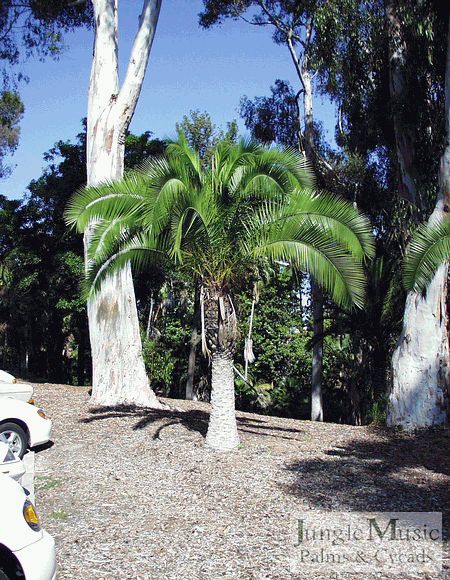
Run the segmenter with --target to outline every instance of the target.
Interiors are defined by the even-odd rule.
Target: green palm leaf
[[[142,192],[146,190],[142,174],[134,172],[129,174],[122,180],[107,182],[95,187],[86,188],[79,191],[73,196],[67,207],[65,214],[66,224],[74,226],[81,232],[85,229],[88,223],[101,219],[110,220],[116,219],[126,214],[130,215],[139,216],[143,206]]]
[[[107,246],[103,245],[102,250],[97,252],[90,261],[85,275],[85,279],[83,287],[83,296],[86,298],[100,291],[101,286],[105,279],[123,268],[130,262],[132,267],[135,271],[146,271],[150,265],[161,265],[166,258],[168,248],[166,246],[163,239],[156,241],[152,234],[141,231],[134,234],[125,231]]]
[[[406,290],[425,291],[427,287],[433,278],[439,266],[450,257],[450,218],[445,218],[437,222],[432,226],[425,224],[421,225],[412,238],[409,249],[405,258],[403,268],[403,279]]]
[[[350,308],[352,303],[359,307],[363,306],[366,281],[361,261],[354,258],[357,248],[352,247],[353,252],[349,252],[348,245],[333,237],[328,230],[309,220],[304,220],[299,224],[296,220],[288,219],[281,228],[278,221],[266,227],[266,234],[253,251],[254,256],[261,256],[265,255],[273,261],[288,262],[292,267],[312,274],[319,284],[325,288],[336,302]],[[351,231],[348,237],[352,237]]]

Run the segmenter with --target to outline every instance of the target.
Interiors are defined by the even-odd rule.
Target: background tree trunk
[[[405,102],[409,98],[407,89],[408,85],[407,47],[402,35],[401,24],[392,5],[387,5],[386,14],[389,25],[390,49],[390,97],[392,114],[393,118],[398,170],[398,192],[401,198],[406,200],[422,210],[422,202],[418,182],[419,173],[414,166],[415,156],[415,147],[412,124],[415,120],[410,118]]]
[[[323,403],[322,394],[323,370],[323,298],[321,289],[311,275],[310,279],[311,289],[311,301],[313,320],[313,339],[314,343],[312,355],[311,380],[311,421],[323,421]],[[308,51],[305,49],[301,66],[299,70],[299,75],[301,79],[303,90],[303,106],[305,126],[304,139],[305,155],[315,169],[315,156],[313,110],[311,79],[309,67]],[[306,39],[308,47],[311,38],[313,25],[312,20],[309,20],[306,25]]]
[[[104,181],[122,177],[124,161],[124,138],[138,99],[159,14],[161,0],[145,0],[125,79],[119,91],[117,52],[117,0],[93,0],[95,19],[95,35],[93,60],[89,87],[87,133],[87,166],[88,186]],[[134,290],[130,266],[105,282],[100,293],[88,302],[88,315],[93,367],[92,401],[99,405],[134,404],[146,406],[160,406],[149,385],[144,366]],[[85,249],[88,245],[91,228],[85,230]]]
[[[323,341],[322,337],[323,333],[323,300],[322,293],[320,288],[313,278],[311,278],[311,296],[313,320],[313,338],[314,342],[312,352],[311,392],[311,421],[323,421],[322,376],[323,378]]]
[[[439,269],[427,290],[426,298],[410,291],[407,298],[403,322],[403,329],[392,360],[392,385],[387,408],[387,425],[400,425],[407,430],[435,425],[443,425],[449,422],[448,409],[449,385],[449,355],[447,297],[447,283],[448,267],[444,263]],[[449,24],[445,89],[446,100],[445,109],[446,131],[446,147],[442,156],[439,174],[439,192],[435,209],[429,220],[430,225],[437,219],[448,214],[450,206],[450,54],[450,21]],[[397,75],[402,73],[397,67]],[[402,81],[397,79],[397,86]]]
[[[194,389],[194,381],[196,357],[196,352],[198,344],[201,340],[198,336],[198,329],[200,321],[200,292],[198,283],[195,284],[194,303],[194,313],[193,317],[192,330],[189,353],[185,395],[186,400],[196,400],[197,398]]]

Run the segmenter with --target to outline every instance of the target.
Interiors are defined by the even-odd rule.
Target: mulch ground
[[[56,538],[60,579],[91,579],[244,580],[278,580],[338,578],[356,580],[375,578],[450,578],[448,560],[444,560],[444,573],[417,572],[414,564],[397,576],[389,566],[361,572],[330,563],[322,572],[310,565],[292,573],[293,540],[290,517],[295,514],[358,512],[442,512],[444,544],[448,547],[450,535],[450,439],[448,431],[429,430],[412,434],[399,433],[380,427],[359,427],[276,418],[246,413],[237,413],[241,446],[237,451],[225,454],[215,452],[204,445],[210,406],[205,403],[165,400],[177,410],[156,410],[125,407],[97,408],[90,404],[88,389],[61,385],[35,384],[35,399],[53,421],[52,442],[36,452],[36,503],[44,527]]]

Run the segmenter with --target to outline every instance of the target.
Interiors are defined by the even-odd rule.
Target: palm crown
[[[215,149],[210,168],[204,171],[197,155],[189,149],[184,136],[180,135],[178,140],[169,142],[165,156],[151,160],[139,170],[129,174],[122,180],[83,190],[72,199],[66,214],[68,222],[76,225],[81,232],[92,221],[99,222],[92,236],[89,253],[91,261],[87,277],[89,292],[97,291],[104,277],[130,260],[135,268],[145,268],[149,262],[167,254],[184,269],[199,276],[205,285],[233,288],[259,263],[265,260],[289,262],[292,266],[310,272],[330,292],[334,300],[347,306],[363,304],[365,279],[361,263],[364,256],[373,253],[373,241],[369,221],[344,200],[327,194],[314,192],[312,177],[299,154],[290,150],[280,151],[258,147],[253,143],[221,144]]]

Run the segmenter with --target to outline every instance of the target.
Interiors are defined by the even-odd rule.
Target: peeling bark
[[[405,430],[445,425],[448,420],[447,416],[449,373],[449,349],[447,329],[446,282],[448,271],[447,265],[443,265],[438,271],[427,291],[426,300],[420,294],[409,292],[405,309],[402,332],[392,359],[392,387],[389,397],[387,413],[387,423],[391,426],[401,425]]]

